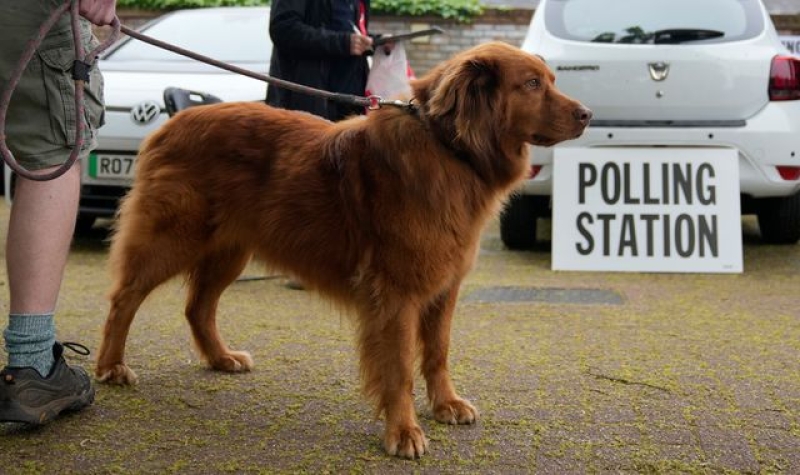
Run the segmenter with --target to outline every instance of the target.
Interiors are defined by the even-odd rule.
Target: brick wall
[[[787,35],[800,35],[800,15],[773,15],[772,18],[776,28],[780,34]]]
[[[532,10],[489,10],[486,14],[469,24],[461,24],[454,21],[449,21],[436,17],[406,17],[374,16],[371,20],[371,31],[377,33],[396,33],[437,26],[443,29],[446,33],[416,40],[406,43],[406,50],[411,66],[419,76],[443,60],[458,52],[481,43],[496,40],[507,42],[519,47],[524,39],[532,14]]]

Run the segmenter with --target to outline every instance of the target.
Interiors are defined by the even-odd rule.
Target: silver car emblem
[[[670,66],[668,63],[662,62],[656,62],[654,63],[648,63],[649,70],[650,76],[654,81],[662,81],[666,79],[668,75]]]
[[[151,99],[140,103],[133,107],[131,111],[131,117],[134,122],[140,125],[145,125],[153,121],[160,114],[161,110],[159,104]]]

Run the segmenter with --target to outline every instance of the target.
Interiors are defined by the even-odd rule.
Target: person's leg
[[[33,367],[45,377],[54,362],[52,348],[55,342],[55,328],[53,317],[74,228],[80,187],[80,166],[76,164],[62,176],[53,180],[40,182],[18,178],[9,224],[6,253],[10,298],[10,321],[5,333],[9,367]]]
[[[69,366],[63,356],[64,346],[75,349],[77,345],[56,343],[54,314],[75,224],[80,189],[81,167],[77,164],[57,179],[40,182],[18,178],[10,217],[6,257],[10,296],[8,325],[3,333],[8,360],[0,375],[0,421],[15,421],[38,424],[49,421],[63,411],[82,409],[94,400],[94,389],[87,373],[82,368]],[[48,172],[66,162],[73,147],[76,125],[74,82],[65,66],[74,58],[71,28],[67,16],[49,33],[28,65],[12,96],[9,106],[5,133],[8,146],[21,166],[30,171]],[[45,12],[38,11],[46,2],[0,1],[0,78],[0,87],[4,88],[21,49],[44,18]],[[84,87],[85,124],[81,157],[85,158],[96,144],[96,129],[103,123],[102,75],[93,67],[90,80]],[[82,21],[81,38],[87,51],[91,49],[93,41],[89,24]],[[80,353],[88,354],[88,349],[82,347]]]
[[[0,373],[0,420],[39,424],[50,421],[64,411],[82,409],[94,401],[94,389],[86,370],[68,366],[63,356],[63,346],[55,340],[54,313],[75,223],[80,186],[81,169],[77,164],[60,177],[46,182],[18,180],[10,218],[6,254],[10,295],[10,320],[4,334],[9,363]]]
[[[38,314],[52,312],[55,308],[75,224],[80,188],[81,166],[77,163],[62,176],[52,180],[41,182],[18,178],[10,218],[6,254],[10,293],[10,313],[15,314]]]

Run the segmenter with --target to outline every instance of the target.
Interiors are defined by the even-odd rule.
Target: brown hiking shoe
[[[46,377],[42,377],[35,369],[29,367],[17,368],[4,368],[0,373],[0,422],[19,422],[38,425],[47,423],[65,411],[77,411],[89,405],[94,401],[95,391],[90,378],[84,369],[77,367],[69,367],[63,356],[64,346],[80,354],[88,355],[89,349],[76,343],[67,343],[61,344],[57,342],[53,347],[55,363]]]

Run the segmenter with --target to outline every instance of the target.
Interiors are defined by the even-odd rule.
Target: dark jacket
[[[359,95],[363,95],[367,79],[368,67],[366,57],[350,56],[350,36],[353,31],[335,31],[328,28],[331,18],[331,0],[272,0],[269,33],[274,45],[270,67],[270,76],[328,91]],[[364,109],[330,101],[323,98],[269,85],[267,95],[267,104],[281,108],[306,111],[331,120],[338,120],[348,115],[362,113]],[[343,81],[341,77],[333,78],[330,72],[335,61],[340,71],[344,66],[349,78]],[[369,16],[369,0],[365,1],[367,25]],[[359,0],[353,0],[356,6]]]

